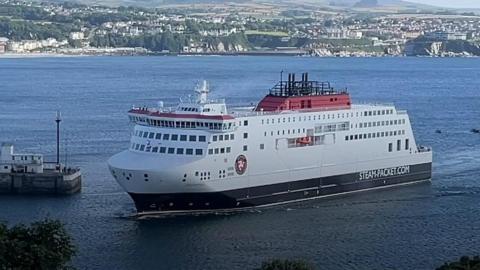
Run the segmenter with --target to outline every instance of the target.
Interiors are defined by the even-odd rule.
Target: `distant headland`
[[[306,3],[300,7],[296,5],[259,3],[255,1],[206,3],[161,5],[157,7],[109,6],[47,2],[29,2],[14,0],[0,0],[0,57],[27,57],[79,55],[292,55],[330,57],[429,56],[480,56],[480,17],[473,11],[450,10],[398,1],[394,4],[390,1],[332,1],[328,4],[313,5]]]

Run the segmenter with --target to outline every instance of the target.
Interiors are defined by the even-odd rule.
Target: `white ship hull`
[[[137,124],[132,139],[132,148],[113,156],[109,161],[110,170],[118,182],[131,196],[139,212],[184,212],[246,208],[315,198],[331,195],[431,180],[432,151],[416,146],[408,115],[403,111],[397,112],[393,106],[359,105],[348,109],[318,112],[286,112],[271,115],[261,114],[234,117],[235,127],[226,131],[194,130],[184,130],[177,128],[161,128]],[[152,153],[134,150],[137,144],[154,147],[202,149],[202,155]],[[175,141],[136,136],[140,132],[153,133],[206,136],[205,142]],[[295,141],[293,146],[289,138],[301,138],[311,136],[312,142]],[[339,122],[349,124],[342,129],[327,129],[328,124],[340,126]],[[380,112],[387,111],[391,113],[372,116],[363,116],[371,111]],[[238,160],[241,155],[243,159],[244,171],[238,170]],[[228,136],[228,140],[219,141],[219,135]]]

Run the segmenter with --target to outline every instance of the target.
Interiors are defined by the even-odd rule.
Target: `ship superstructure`
[[[224,100],[208,100],[208,86],[205,82],[196,89],[198,99],[181,102],[174,108],[132,108],[127,115],[134,126],[129,149],[114,156],[108,161],[111,173],[120,185],[130,194],[139,212],[181,212],[237,209],[278,204],[358,191],[426,181],[431,179],[432,152],[429,148],[417,146],[407,112],[398,110],[392,105],[352,105],[348,91],[336,91],[326,82],[310,81],[306,73],[297,81],[294,74],[289,74],[286,81],[281,80],[255,107],[236,108],[229,112]]]

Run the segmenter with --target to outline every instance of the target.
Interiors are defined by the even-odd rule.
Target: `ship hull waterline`
[[[427,182],[431,181],[432,175],[432,163],[410,165],[411,171],[407,174],[374,178],[370,180],[359,180],[359,173],[355,173],[295,181],[283,183],[216,192],[192,193],[171,193],[165,194],[155,193],[134,193],[128,192],[135,204],[138,216],[149,215],[178,214],[187,214],[221,212],[231,212],[278,205],[302,201],[374,190]]]

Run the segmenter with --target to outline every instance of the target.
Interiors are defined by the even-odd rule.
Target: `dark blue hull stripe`
[[[342,175],[327,177],[302,180],[226,191],[221,192],[201,193],[144,194],[129,193],[136,205],[137,211],[142,212],[167,212],[174,211],[183,212],[232,209],[236,209],[289,202],[351,192],[411,183],[431,179],[431,163],[411,165],[409,173],[401,175],[397,175],[374,178],[370,180],[360,180],[360,173]]]

